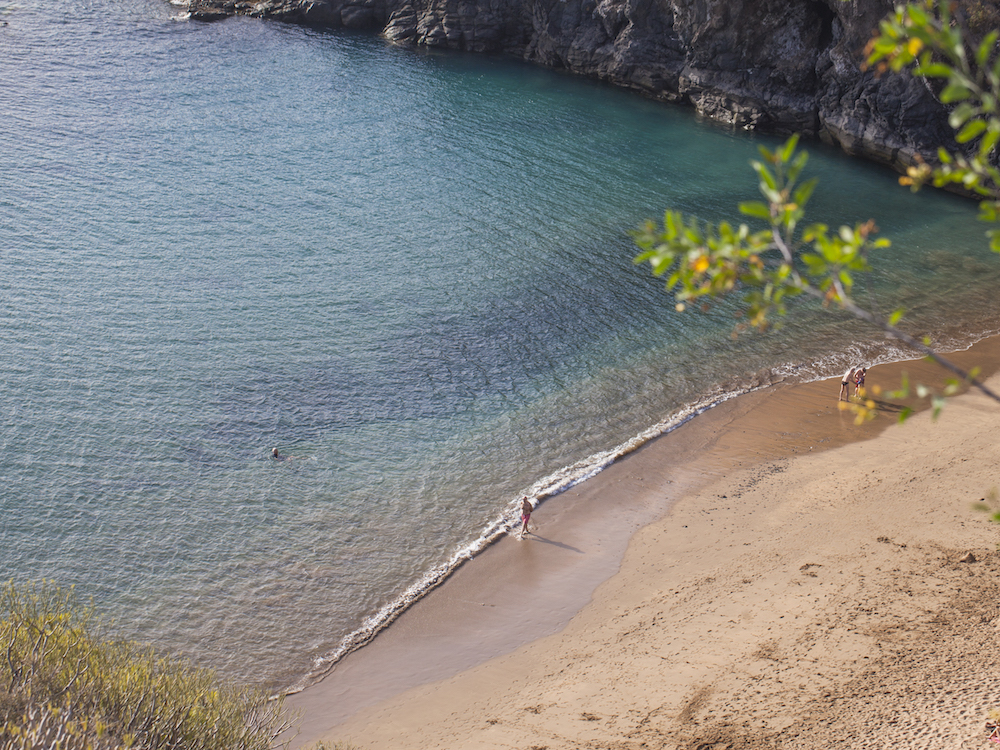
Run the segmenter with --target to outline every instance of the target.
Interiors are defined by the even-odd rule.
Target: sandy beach
[[[343,741],[365,750],[414,748],[556,750],[575,748],[993,748],[984,725],[1000,701],[1000,602],[998,588],[1000,526],[972,506],[1000,486],[1000,406],[975,391],[956,397],[935,423],[926,410],[897,425],[891,404],[877,420],[857,427],[850,414],[837,409],[838,381],[774,386],[723,404],[537,509],[534,539],[504,539],[423,600],[366,648],[350,656],[321,683],[288,700],[304,716],[298,743]],[[895,387],[903,371],[924,383],[941,379],[938,371],[921,361],[876,367],[869,372],[868,386]],[[978,364],[999,389],[1000,340],[992,339],[954,356],[965,365]]]

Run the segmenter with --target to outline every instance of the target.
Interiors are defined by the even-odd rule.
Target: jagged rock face
[[[315,25],[375,30],[398,42],[475,51],[502,52],[544,65],[605,80],[669,102],[688,102],[704,115],[736,126],[780,133],[798,132],[841,145],[846,151],[901,168],[911,164],[916,154],[930,155],[953,141],[944,109],[924,82],[906,75],[887,74],[881,77],[862,70],[863,50],[877,24],[892,8],[891,0],[555,0],[215,0],[192,0],[191,17],[207,19],[238,13]]]

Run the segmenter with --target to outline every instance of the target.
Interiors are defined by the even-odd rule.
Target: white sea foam
[[[389,626],[415,602],[441,584],[464,563],[502,537],[513,532],[519,521],[521,497],[527,496],[534,506],[544,499],[553,497],[595,476],[610,465],[654,439],[673,431],[699,415],[735,397],[788,381],[813,382],[834,377],[847,367],[862,363],[871,366],[915,359],[914,352],[903,345],[893,342],[878,346],[855,345],[842,352],[808,363],[784,363],[730,388],[719,387],[703,399],[674,413],[624,442],[560,469],[540,479],[510,501],[504,511],[486,524],[477,539],[458,548],[448,561],[431,569],[396,598],[367,618],[361,626],[344,637],[336,649],[316,659],[308,673],[284,692],[290,694],[297,693],[326,676],[347,655],[367,644],[380,632]],[[941,350],[957,351],[967,349],[978,341],[998,333],[990,332],[975,337],[942,342]]]
[[[521,497],[526,496],[536,506],[541,500],[555,496],[596,475],[613,463],[651,440],[670,432],[702,413],[741,394],[771,385],[774,381],[768,377],[764,383],[727,391],[718,390],[696,403],[684,408],[613,448],[593,454],[582,460],[558,470],[534,483],[523,493],[519,493],[500,514],[488,522],[475,540],[458,548],[446,562],[431,569],[396,598],[367,618],[361,626],[344,637],[334,650],[317,658],[307,674],[284,692],[288,694],[296,693],[323,678],[347,655],[370,642],[376,635],[395,621],[407,608],[446,580],[457,568],[496,541],[514,530],[519,520]]]

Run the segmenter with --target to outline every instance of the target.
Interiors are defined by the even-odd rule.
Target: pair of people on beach
[[[854,395],[856,397],[863,393],[867,368],[863,367],[856,368],[850,367],[844,374],[842,378],[839,400],[844,401],[848,400],[849,385],[853,382],[855,387]]]

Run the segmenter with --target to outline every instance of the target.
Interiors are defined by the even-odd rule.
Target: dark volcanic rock
[[[925,82],[906,75],[887,74],[880,77],[862,70],[863,50],[878,22],[892,10],[891,0],[577,0],[191,0],[191,17],[206,20],[234,14],[270,17],[303,24],[373,30],[396,42],[474,51],[502,52],[547,66],[594,77],[667,101],[688,102],[708,117],[740,127],[783,133],[797,132],[838,144],[848,152],[904,169],[918,154],[933,155],[939,145],[954,144],[944,109]]]

